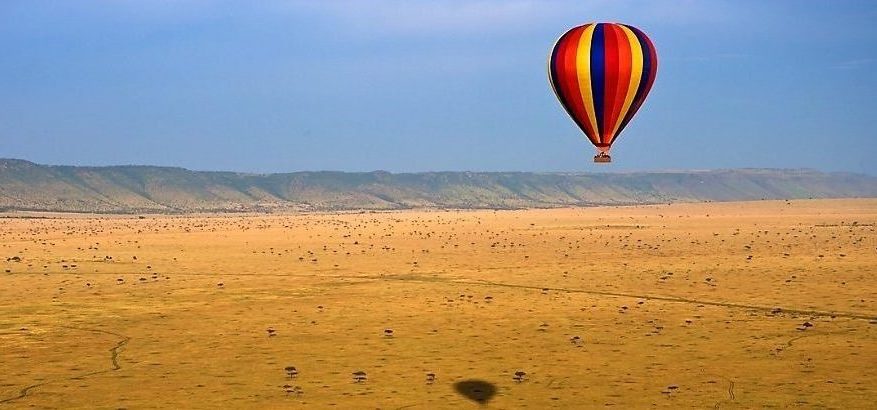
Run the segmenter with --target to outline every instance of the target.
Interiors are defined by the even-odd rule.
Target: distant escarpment
[[[877,177],[846,173],[826,173],[810,170],[739,169],[730,170],[605,173],[456,172],[392,173],[380,171],[359,173],[341,172],[303,172],[268,174],[192,171],[175,167],[133,166],[83,167],[41,165],[22,160],[0,159],[0,211],[30,211],[122,213],[262,212],[285,211],[380,210],[420,208],[475,209],[507,209],[713,201],[820,198],[877,197]]]

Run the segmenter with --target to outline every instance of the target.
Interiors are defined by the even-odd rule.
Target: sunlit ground
[[[109,217],[5,214],[0,227],[0,407],[57,408],[254,408],[258,407],[347,408],[487,408],[677,407],[722,408],[795,407],[868,408],[877,398],[877,232],[877,200],[814,200],[519,211],[428,211],[333,214]]]

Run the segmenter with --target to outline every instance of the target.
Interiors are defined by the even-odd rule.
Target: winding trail
[[[785,347],[780,347],[775,350],[775,356],[779,357],[780,354],[785,352],[793,347],[793,343],[801,339],[819,336],[826,336],[850,333],[857,329],[846,329],[830,332],[812,331],[814,330],[805,331],[805,334],[791,338],[785,342]]]
[[[735,385],[735,381],[728,377],[719,374],[713,373],[705,373],[703,368],[700,372],[705,376],[713,376],[725,380],[728,384],[727,392],[729,397],[719,400],[714,404],[714,409],[719,409],[723,403],[727,402],[736,401],[736,396],[734,391]]]
[[[109,349],[110,355],[111,367],[108,369],[99,370],[75,375],[70,377],[44,381],[44,382],[29,385],[20,390],[18,396],[0,399],[0,405],[26,398],[32,390],[41,386],[62,380],[78,380],[87,377],[119,370],[122,368],[119,362],[120,351],[131,339],[130,337],[117,333],[101,329],[74,327],[75,326],[56,325],[56,327],[86,332],[90,332],[106,334],[118,337],[120,339],[115,346]]]
[[[717,401],[714,406],[714,409],[719,409],[722,403],[730,401],[735,401],[736,397],[734,391],[735,386],[735,382],[731,379],[725,378],[728,382],[728,397],[729,398]]]
[[[17,400],[25,398],[29,393],[33,389],[49,383],[51,382],[44,382],[36,384],[30,385],[20,390],[19,395],[17,396],[4,399],[0,399],[0,405]]]
[[[118,337],[120,339],[114,347],[110,348],[112,368],[89,373],[87,374],[89,375],[105,373],[122,369],[119,363],[119,359],[120,349],[124,347],[132,338],[118,333],[100,329],[73,327],[69,326],[60,325],[56,327],[68,328],[68,329],[106,334]]]

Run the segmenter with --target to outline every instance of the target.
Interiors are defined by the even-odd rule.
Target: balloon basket
[[[611,162],[611,158],[608,154],[602,153],[599,154],[594,156],[594,162],[597,163],[609,163]]]

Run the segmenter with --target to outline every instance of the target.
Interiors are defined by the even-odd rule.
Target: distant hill
[[[602,173],[453,172],[391,173],[381,171],[362,173],[332,172],[303,172],[272,174],[252,174],[228,172],[201,172],[172,167],[136,166],[83,167],[41,165],[22,160],[0,159],[0,210],[118,213],[160,213],[386,209],[427,208],[492,208],[497,209],[663,203],[670,202],[723,201],[767,199],[877,197],[877,177],[846,173],[826,173],[810,170],[740,169],[736,170]]]

